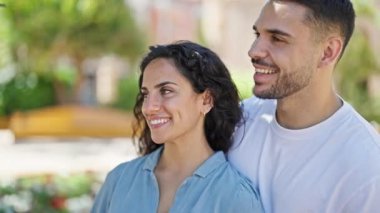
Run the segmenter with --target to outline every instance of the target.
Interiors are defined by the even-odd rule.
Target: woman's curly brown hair
[[[144,71],[149,63],[158,58],[163,58],[172,59],[180,72],[191,84],[195,92],[199,94],[207,90],[209,90],[213,100],[213,108],[206,114],[204,128],[207,140],[211,148],[215,151],[221,150],[227,152],[232,144],[231,137],[234,131],[236,124],[240,121],[242,113],[239,104],[240,99],[237,88],[231,78],[229,71],[219,57],[214,52],[209,49],[189,41],[181,41],[167,45],[150,46],[150,51],[143,59],[140,65],[139,89],[141,89]],[[147,155],[163,145],[157,144],[152,140],[150,130],[142,113],[141,109],[143,101],[143,96],[139,93],[136,99],[136,103],[134,107],[134,113],[136,120],[133,130],[133,136],[134,140],[138,137],[138,146],[140,154]]]

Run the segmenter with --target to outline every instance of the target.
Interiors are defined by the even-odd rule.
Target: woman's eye
[[[160,88],[160,94],[163,96],[171,95],[174,91],[172,88],[162,87],[164,88]]]
[[[161,95],[162,93],[163,95],[171,93],[171,91],[167,89],[162,89],[161,91]]]
[[[141,92],[140,95],[143,99],[146,99],[148,95],[146,92]]]

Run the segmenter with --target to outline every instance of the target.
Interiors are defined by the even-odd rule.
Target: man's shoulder
[[[358,141],[367,141],[371,143],[380,150],[380,136],[372,124],[371,124],[354,109],[350,104],[346,103],[345,102],[346,111],[344,111],[347,116],[350,119],[347,119],[345,125],[343,126],[347,132],[351,139],[361,139]]]
[[[261,99],[257,97],[253,96],[249,98],[242,101],[241,103],[241,107],[245,116],[248,117],[252,117],[258,114],[267,113],[272,113],[274,112],[276,107],[277,101],[273,99]]]
[[[243,107],[260,106],[258,107],[269,106],[276,106],[276,100],[274,99],[262,99],[255,96],[252,96],[252,97],[245,99],[242,102]]]
[[[348,103],[344,103],[344,108],[340,113],[344,114],[340,122],[335,124],[335,127],[332,132],[330,143],[334,141],[337,146],[335,147],[339,152],[340,158],[336,158],[342,160],[341,164],[347,167],[351,166],[351,171],[356,171],[354,177],[360,177],[360,174],[370,177],[369,172],[376,176],[380,176],[380,135],[370,123],[364,118]]]

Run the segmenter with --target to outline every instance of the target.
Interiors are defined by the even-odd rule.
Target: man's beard
[[[264,99],[281,99],[289,96],[301,90],[306,87],[310,83],[312,76],[312,71],[311,71],[309,66],[305,66],[304,68],[299,69],[296,71],[279,77],[273,85],[268,89],[267,90],[256,93],[253,87],[253,94],[257,97]]]

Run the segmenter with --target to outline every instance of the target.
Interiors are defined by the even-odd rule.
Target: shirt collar
[[[218,151],[211,156],[203,163],[198,167],[194,173],[194,175],[196,175],[204,178],[205,177],[221,166],[227,161],[226,158],[226,157],[222,151]]]
[[[144,164],[143,169],[146,170],[153,172],[156,166],[161,155],[162,149],[163,151],[163,146],[160,147],[151,153],[152,154],[147,155],[147,157]]]
[[[211,173],[220,166],[227,161],[226,157],[222,151],[218,151],[211,156],[203,163],[197,168],[193,174],[203,178],[210,174]],[[159,158],[161,155],[163,148],[163,146],[162,146],[148,155],[143,167],[144,170],[149,170],[147,171],[153,172],[158,162]]]

